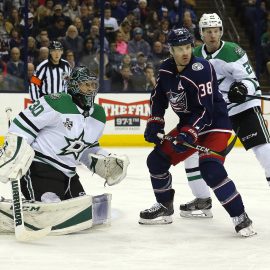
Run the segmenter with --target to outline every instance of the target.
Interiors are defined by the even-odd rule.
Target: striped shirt
[[[35,101],[41,97],[45,95],[50,94],[61,92],[67,92],[66,82],[65,81],[65,77],[70,75],[71,69],[69,64],[66,60],[60,59],[60,63],[56,65],[51,62],[50,59],[46,59],[38,65],[31,79],[29,90],[32,101]]]

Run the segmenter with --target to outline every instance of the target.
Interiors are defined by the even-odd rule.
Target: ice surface
[[[138,224],[138,217],[140,211],[151,206],[155,202],[145,162],[151,148],[111,148],[111,152],[119,154],[127,153],[131,162],[126,179],[118,185],[104,188],[102,179],[95,175],[93,176],[83,167],[79,168],[79,173],[87,193],[95,195],[107,192],[112,193],[112,226],[106,226],[67,236],[54,236],[46,237],[39,241],[30,243],[22,243],[16,242],[14,235],[0,235],[0,270],[17,270],[21,269],[34,270],[78,270],[82,269],[141,270],[160,269],[173,270],[204,269],[229,270],[270,269],[270,228],[269,224],[270,202],[270,190],[265,179],[264,173],[252,152],[246,152],[241,148],[234,149],[229,155],[225,165],[230,177],[235,180],[238,189],[242,195],[248,214],[254,222],[254,227],[259,234],[255,237],[244,239],[236,234],[230,218],[214,197],[213,204],[214,219],[197,220],[180,218],[178,209],[180,204],[193,199],[186,180],[183,163],[171,169],[173,177],[173,187],[176,189],[174,223],[169,225],[144,226]],[[1,196],[10,197],[10,186],[0,183]]]

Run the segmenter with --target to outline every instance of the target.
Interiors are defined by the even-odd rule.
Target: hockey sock
[[[200,164],[201,173],[206,182],[211,187],[215,194],[217,198],[228,213],[231,217],[240,216],[244,211],[244,207],[242,199],[235,186],[235,185],[231,179],[227,177],[227,172],[222,164],[214,161],[208,161]]]
[[[172,178],[170,173],[169,172],[165,172],[167,173],[156,175],[152,175],[151,173],[151,180],[154,192],[157,202],[163,203],[172,200],[171,196],[172,182]]]
[[[199,168],[199,157],[197,152],[196,152],[184,161],[185,165],[185,169],[188,181],[189,186],[191,189],[193,195],[197,198],[207,198],[211,196],[210,194],[210,190],[206,183],[203,179]]]

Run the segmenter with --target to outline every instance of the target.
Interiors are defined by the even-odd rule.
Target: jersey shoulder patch
[[[200,71],[200,70],[204,69],[204,68],[203,64],[202,64],[198,62],[194,63],[192,65],[192,70],[196,71]]]
[[[94,103],[94,110],[92,114],[91,113],[91,117],[103,123],[106,123],[106,115],[104,109],[101,105]]]
[[[58,93],[47,95],[44,96],[45,100],[51,108],[60,113],[65,114],[81,114],[72,100],[72,98],[70,95],[63,92],[64,93]]]

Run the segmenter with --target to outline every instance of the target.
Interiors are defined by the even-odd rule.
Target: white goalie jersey
[[[207,54],[205,50],[205,45],[202,45],[195,48],[194,52],[195,56],[204,58],[210,61],[214,67],[217,77],[219,88],[227,104],[228,111],[230,116],[234,115],[253,107],[261,105],[261,101],[253,99],[249,99],[245,102],[240,104],[230,103],[227,97],[227,93],[229,90],[232,83],[236,81],[240,81],[244,83],[248,90],[248,95],[261,95],[261,91],[259,89],[259,84],[253,69],[250,64],[247,56],[244,50],[236,44],[231,42],[226,42],[222,41],[222,44],[219,50],[216,51],[212,54]]]
[[[9,132],[25,138],[34,150],[36,155],[33,160],[49,164],[58,169],[70,177],[75,174],[76,167],[81,161],[82,156],[88,156],[89,153],[97,153],[100,149],[98,141],[102,134],[105,126],[106,118],[104,110],[100,105],[96,104],[91,108],[88,115],[84,115],[82,110],[74,104],[70,95],[63,93],[59,93],[42,97],[18,115],[13,121],[9,129]]]

